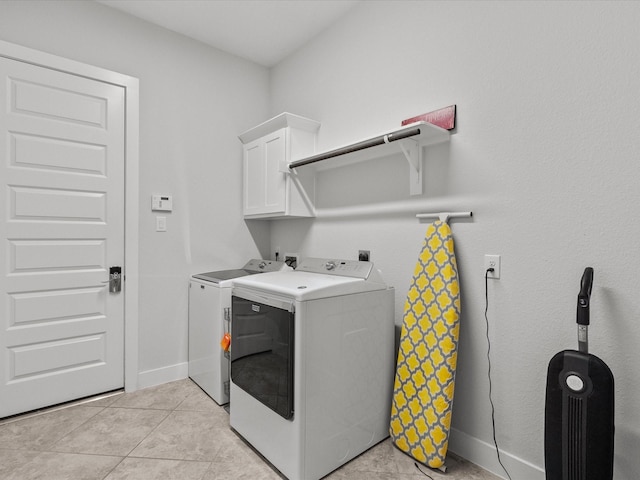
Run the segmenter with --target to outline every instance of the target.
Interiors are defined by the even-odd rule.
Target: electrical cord
[[[434,478],[428,474],[422,469],[420,467],[417,462],[414,462],[415,467],[419,470],[418,471],[431,480],[434,480]]]
[[[489,333],[488,306],[489,308],[488,287],[488,274],[495,270],[492,268],[488,268],[485,273],[485,311],[484,313],[486,325],[487,351],[488,369],[489,391],[489,399],[491,407],[492,430],[493,434],[493,439],[497,455],[498,462],[506,474],[509,480],[512,480],[510,475],[503,463],[500,456],[500,450],[498,446],[496,434],[495,407],[492,398],[491,360],[490,355],[491,349],[491,345]]]
[[[498,462],[506,474],[509,480],[512,480],[511,476],[502,462],[500,455],[500,450],[497,441],[496,433],[495,408],[492,398],[491,357],[490,359],[491,345],[489,331],[488,309],[489,305],[488,290],[488,275],[490,272],[494,272],[494,268],[488,268],[485,273],[485,309],[484,314],[486,326],[487,350],[488,370],[489,392],[489,399],[491,407],[492,431]],[[432,480],[435,480],[420,467],[417,462],[414,462],[415,467],[425,476]]]
[[[485,309],[484,314],[486,326],[487,350],[488,369],[489,391],[489,399],[491,407],[492,430],[494,443],[497,455],[497,458],[499,463],[506,474],[509,480],[512,480],[510,475],[506,468],[502,462],[496,436],[495,408],[492,398],[491,358],[490,357],[491,345],[489,331],[488,308],[489,304],[488,293],[488,275],[490,272],[494,272],[494,268],[488,268],[485,273]],[[415,467],[425,476],[432,480],[435,480],[420,467],[417,462],[414,462]]]

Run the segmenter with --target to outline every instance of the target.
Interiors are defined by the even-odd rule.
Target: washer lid
[[[308,265],[315,265],[319,268],[309,266],[304,272],[299,266],[297,270],[266,273],[262,275],[239,278],[233,281],[234,288],[255,290],[264,293],[292,297],[296,300],[301,301],[386,289],[387,285],[383,281],[378,270],[374,269],[370,262],[361,262],[319,259],[305,259]],[[343,275],[340,268],[330,264],[331,271],[325,272],[327,262],[335,262],[342,267]],[[366,265],[353,265],[358,263]],[[321,271],[320,265],[323,273],[316,273]]]
[[[258,273],[242,269],[236,269],[232,270],[226,270],[209,272],[193,275],[193,278],[198,279],[206,280],[215,283],[219,283],[223,281]]]
[[[278,270],[291,269],[284,262],[256,259],[251,259],[240,269],[235,269],[207,272],[193,275],[193,278],[209,281],[215,283],[219,283],[224,281],[242,277],[258,273],[280,271]]]

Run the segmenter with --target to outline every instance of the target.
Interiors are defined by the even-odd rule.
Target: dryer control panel
[[[318,273],[351,277],[366,279],[368,278],[373,268],[373,263],[354,260],[311,258],[306,257],[298,265],[296,271],[301,271],[313,273]]]

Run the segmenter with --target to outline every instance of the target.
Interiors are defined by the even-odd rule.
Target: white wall
[[[140,78],[141,122],[141,256],[140,369],[144,372],[177,373],[186,361],[186,277],[200,270],[235,267],[249,257],[269,254],[270,245],[306,255],[354,257],[360,247],[372,250],[372,259],[396,288],[396,321],[400,323],[404,297],[426,227],[412,216],[419,211],[474,210],[472,221],[452,221],[462,284],[463,312],[451,449],[499,473],[492,447],[485,354],[483,254],[502,254],[502,279],[490,283],[489,297],[497,429],[503,457],[514,479],[542,479],[545,366],[556,351],[575,347],[575,306],[581,273],[587,264],[596,268],[592,303],[591,350],[607,362],[616,376],[616,479],[640,478],[640,413],[637,408],[640,387],[634,367],[640,363],[640,305],[638,276],[640,223],[636,211],[639,204],[640,60],[637,53],[640,4],[633,2],[364,2],[336,25],[271,72],[90,1],[0,1],[0,39],[9,41]],[[427,149],[425,194],[409,198],[406,160],[397,158],[326,172],[318,176],[318,206],[325,209],[349,206],[396,210],[394,214],[270,222],[241,220],[241,150],[237,134],[284,110],[321,120],[320,148],[328,148],[397,127],[402,119],[450,104],[458,105],[458,128],[449,145]],[[168,233],[155,233],[149,198],[152,193],[173,193],[176,210],[168,216]]]
[[[420,211],[473,210],[472,221],[452,221],[462,285],[462,321],[451,449],[501,474],[492,446],[485,335],[483,257],[485,253],[502,254],[502,278],[488,285],[497,437],[513,479],[543,479],[543,437],[546,367],[555,352],[577,346],[575,317],[580,278],[586,265],[596,269],[591,311],[590,348],[612,368],[616,381],[616,479],[640,478],[640,387],[636,366],[640,364],[640,250],[637,243],[640,236],[640,65],[639,2],[420,2],[363,2],[333,27],[271,71],[271,114],[288,111],[320,120],[319,147],[325,150],[398,127],[402,119],[455,103],[458,108],[458,128],[449,145],[426,150],[425,194],[416,198],[408,196],[408,166],[400,157],[318,173],[318,208],[363,207],[398,212],[389,214],[279,221],[272,224],[271,245],[304,255],[355,258],[359,248],[371,249],[373,260],[396,290],[396,322],[401,322],[404,299],[426,227],[413,216]]]
[[[139,350],[140,386],[186,376],[188,278],[192,273],[227,268],[236,268],[249,258],[268,254],[269,224],[247,225],[241,217],[241,144],[236,135],[264,120],[267,114],[268,71],[263,68],[96,3],[85,1],[1,1],[0,6],[0,39],[137,77],[140,81],[140,198],[132,201],[140,201],[140,279]],[[155,233],[155,214],[150,211],[151,193],[173,194],[174,211],[167,215],[168,232]]]

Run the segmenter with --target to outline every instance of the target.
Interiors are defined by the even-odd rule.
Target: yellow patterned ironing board
[[[436,221],[427,228],[426,237],[414,273],[405,304],[391,411],[390,435],[394,445],[420,462],[432,468],[443,468],[447,452],[453,400],[460,313],[459,284],[452,234],[448,224],[442,221]]]

